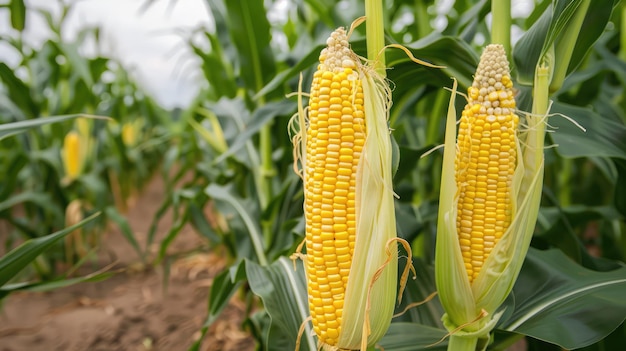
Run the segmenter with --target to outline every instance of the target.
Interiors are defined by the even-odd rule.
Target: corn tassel
[[[515,114],[515,101],[506,54],[502,46],[493,44],[486,47],[479,64],[473,85],[468,89],[468,101],[460,120],[457,142],[455,146],[456,114],[454,106],[456,83],[450,100],[446,130],[436,249],[435,276],[441,302],[446,312],[442,319],[450,334],[449,351],[475,350],[478,340],[488,341],[490,332],[503,312],[498,309],[510,292],[520,270],[531,239],[538,212],[543,172],[543,145],[527,144],[527,140],[543,138],[543,128],[530,128],[524,133],[518,132],[518,118]],[[543,123],[543,118],[532,119],[536,124]]]
[[[387,121],[390,102],[390,91],[384,79],[370,67],[363,65],[349,46],[345,30],[341,27],[332,33],[320,55],[320,61],[312,83],[307,118],[303,109],[299,109],[298,121],[300,128],[294,138],[296,160],[300,160],[305,191],[306,249],[305,265],[308,282],[309,305],[314,330],[318,338],[320,350],[351,350],[364,349],[376,343],[385,333],[390,323],[396,298],[397,266],[397,250],[389,244],[399,240],[396,236],[391,167],[392,149]]]

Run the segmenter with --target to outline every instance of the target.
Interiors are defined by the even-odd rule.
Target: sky
[[[78,28],[97,25],[101,28],[101,37],[100,50],[109,56],[120,60],[144,89],[166,108],[187,105],[196,94],[203,81],[199,75],[197,59],[189,52],[184,43],[190,32],[200,26],[209,27],[210,17],[205,0],[155,0],[147,10],[141,11],[146,0],[76,0],[63,29],[66,39],[73,39]],[[36,46],[48,37],[47,26],[42,17],[34,11],[29,11],[25,39]],[[56,0],[26,0],[27,8],[45,8],[60,13]],[[0,19],[0,35],[11,29],[5,11]],[[16,61],[5,48],[0,48],[0,60],[6,61],[10,65]],[[83,48],[83,53],[91,57],[95,52],[94,45]]]

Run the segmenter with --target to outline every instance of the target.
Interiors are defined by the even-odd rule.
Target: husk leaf
[[[457,89],[457,82],[454,80],[447,116],[446,125],[442,175],[441,183],[435,263],[435,278],[440,300],[446,312],[443,318],[449,320],[451,325],[459,326],[475,318],[481,311],[476,309],[470,285],[464,268],[458,269],[464,266],[463,260],[457,237],[456,226],[456,199],[457,188],[455,176],[456,128],[456,117],[455,100]]]
[[[371,285],[372,277],[376,272],[388,259],[386,247],[388,241],[396,237],[396,229],[392,181],[392,169],[391,164],[392,152],[391,141],[387,124],[390,91],[383,78],[370,68],[362,66],[360,72],[364,96],[365,119],[367,134],[361,160],[358,167],[356,183],[357,233],[353,259],[346,290],[341,331],[337,347],[348,349],[360,349],[366,337],[367,345],[371,346],[381,339],[389,327],[395,306],[397,271],[397,250],[391,250],[389,254],[393,256],[377,280]],[[368,289],[372,302],[368,317],[366,311]],[[368,329],[371,334],[363,335]]]

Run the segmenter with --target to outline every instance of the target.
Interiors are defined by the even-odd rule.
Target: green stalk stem
[[[431,30],[429,22],[430,22],[429,17],[427,10],[427,5],[425,0],[415,0],[415,17],[416,21],[415,22],[417,26],[417,38],[415,39],[420,39],[424,37],[429,34]]]
[[[549,108],[549,89],[550,67],[543,63],[536,69],[533,91],[533,102],[532,111],[533,119],[540,120],[528,127],[532,128],[537,139],[529,146],[543,149],[545,133],[545,124],[541,119],[545,118]]]
[[[510,40],[511,34],[511,4],[510,0],[492,0],[491,3],[492,21],[491,42],[494,44],[502,44],[508,57],[510,56],[511,48]]]
[[[620,46],[619,57],[622,61],[626,61],[626,3],[622,3],[621,10],[621,20],[620,41]]]
[[[478,342],[478,337],[459,336],[454,334],[452,334],[449,339],[448,347],[447,351],[476,351],[476,347]]]
[[[572,195],[571,186],[572,182],[573,164],[573,160],[569,159],[563,159],[561,163],[562,165],[561,169],[559,172],[559,205],[564,207],[571,205],[572,199]]]
[[[378,73],[384,76],[386,75],[385,69],[386,65],[385,56],[383,49],[385,44],[384,31],[384,21],[383,4],[382,0],[366,0],[365,5],[366,27],[367,56],[370,61],[375,63],[375,67]]]
[[[260,144],[262,168],[260,174],[260,193],[263,195],[259,197],[261,207],[264,211],[266,209],[272,196],[271,179],[274,175],[274,171],[272,159],[272,149],[271,142],[272,138],[271,131],[271,121],[260,130]],[[261,226],[265,244],[269,247],[272,241],[272,223],[269,221],[262,221]]]
[[[570,21],[561,34],[561,36],[555,44],[555,64],[553,77],[550,83],[550,92],[554,92],[561,88],[567,72],[571,59],[572,54],[581,30],[582,25],[590,4],[590,0],[583,0],[576,10]]]
[[[260,189],[264,196],[262,197],[261,206],[264,210],[266,208],[271,197],[271,186],[270,179],[274,176],[274,171],[272,159],[272,149],[271,142],[272,138],[271,131],[271,122],[262,127],[260,131],[260,138],[261,164],[262,169],[260,175],[262,179],[261,188]]]

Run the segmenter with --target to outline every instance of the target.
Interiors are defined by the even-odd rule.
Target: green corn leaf
[[[255,96],[256,99],[268,94],[278,88],[288,80],[296,77],[307,68],[312,67],[318,62],[320,51],[327,46],[325,45],[318,45],[314,47],[305,55],[299,59],[297,64],[287,70],[282,71],[276,74],[273,79],[266,84]]]
[[[187,209],[189,213],[191,223],[198,232],[207,239],[211,241],[213,244],[217,244],[221,242],[221,239],[212,227],[205,216],[205,214],[200,206],[194,202],[190,202]]]
[[[541,58],[550,50],[554,43],[562,39],[562,35],[569,30],[570,21],[583,0],[554,0],[551,5],[547,7],[541,16],[520,39],[513,50],[513,58],[517,71],[517,82],[524,85],[532,85],[534,77],[535,68]],[[576,39],[576,44],[570,58],[559,57],[559,52],[556,53],[556,63],[563,62],[568,64],[568,73],[578,66],[592,46],[602,33],[609,20],[615,0],[599,0],[593,2],[587,12],[579,35]]]
[[[535,233],[534,238],[545,241],[553,247],[558,248],[571,259],[582,265],[593,264],[587,268],[598,269],[596,265],[598,260],[591,260],[589,254],[578,237],[577,234],[578,229],[585,226],[590,222],[603,220],[610,221],[619,221],[621,218],[619,212],[614,208],[610,206],[594,206],[572,205],[564,208],[556,207],[542,207],[540,214],[541,220],[538,222],[542,228]]]
[[[394,82],[394,96],[400,96],[420,85],[415,85],[413,81],[417,75],[430,84],[447,85],[450,76],[457,77],[462,88],[470,85],[478,61],[478,57],[469,44],[455,37],[442,36],[438,34],[434,34],[407,47],[415,57],[440,65],[447,66],[443,69],[434,69],[419,65],[410,60],[403,51],[392,48],[385,49],[387,65],[390,69],[387,72],[390,80]],[[296,65],[287,70],[280,72],[257,94],[257,98],[275,90],[287,81],[296,77],[307,68],[311,67],[318,62],[319,53],[326,45],[318,45],[301,58]],[[356,53],[365,53],[365,40],[355,40],[350,43],[352,48]]]
[[[252,137],[258,133],[262,128],[272,121],[276,117],[288,115],[295,110],[296,105],[294,101],[286,100],[281,100],[274,102],[270,102],[255,110],[251,118],[251,122],[247,124],[245,128],[235,139],[230,145],[227,151],[220,155],[215,161],[215,163],[221,162],[245,147],[247,143],[251,141]]]
[[[626,159],[626,126],[623,122],[610,119],[600,115],[589,109],[561,103],[554,103],[551,109],[552,114],[561,114],[570,118],[584,128],[585,131],[571,121],[556,115],[550,117],[549,124],[555,128],[555,132],[549,134],[554,143],[558,145],[556,151],[562,156],[566,158],[591,157],[610,157]]]
[[[220,314],[227,305],[234,294],[241,286],[246,279],[245,261],[240,261],[229,268],[224,270],[213,279],[213,283],[209,292],[207,317],[200,331],[200,336],[196,342],[189,347],[188,351],[195,351],[199,350],[205,335],[211,325],[216,321]]]
[[[240,261],[217,275],[214,279],[209,293],[208,306],[208,315],[203,327],[209,327],[217,318],[221,312],[228,304],[233,295],[247,278],[246,265],[250,261]]]
[[[39,113],[38,106],[36,102],[32,100],[30,89],[22,80],[17,77],[12,69],[3,62],[0,62],[0,80],[5,84],[7,91],[6,93],[12,104],[18,107],[27,118],[35,118]],[[3,136],[0,133],[0,138]]]
[[[175,216],[174,222],[167,232],[161,243],[157,257],[154,263],[161,263],[167,256],[167,249],[174,240],[178,235],[187,221],[188,214],[186,213],[181,216]]]
[[[17,194],[3,201],[0,201],[0,212],[7,210],[19,204],[29,202],[48,209],[51,212],[55,212],[56,208],[53,206],[51,206],[52,202],[51,199],[50,194],[38,192],[30,191],[26,191]]]
[[[586,12],[584,20],[578,36],[576,38],[576,42],[567,72],[568,74],[578,67],[603,32],[611,17],[612,11],[619,2],[618,0],[593,0],[588,11]]]
[[[145,256],[142,251],[129,224],[128,219],[121,215],[115,207],[110,206],[105,209],[105,213],[106,217],[116,223],[121,232],[124,237],[131,245],[143,262],[145,260]]]
[[[246,272],[250,286],[253,292],[262,299],[265,308],[271,319],[271,326],[268,331],[268,335],[264,338],[267,342],[266,349],[271,350],[295,350],[296,340],[300,326],[306,322],[306,327],[302,335],[299,351],[313,351],[317,349],[312,336],[312,330],[310,322],[306,321],[309,315],[309,308],[307,298],[306,278],[304,272],[304,266],[300,260],[296,261],[294,271],[294,263],[285,257],[281,257],[269,266],[263,267],[251,261],[246,261]]]
[[[72,67],[72,71],[76,73],[85,84],[87,87],[91,87],[94,84],[91,73],[88,60],[82,56],[79,52],[79,47],[82,41],[78,41],[74,43],[54,43],[55,46],[58,46],[58,50],[67,58],[69,66]]]
[[[80,222],[74,225],[52,234],[36,239],[28,240],[18,247],[12,250],[0,259],[0,287],[4,286],[8,281],[16,275],[29,264],[38,256],[64,237],[74,230],[79,228],[99,216],[100,212],[86,218]]]
[[[260,264],[262,265],[267,265],[268,264],[264,249],[263,238],[258,223],[247,209],[244,203],[230,193],[228,188],[226,187],[215,184],[211,184],[205,188],[205,193],[210,197],[218,201],[222,201],[227,203],[233,207],[244,223],[256,254]]]
[[[202,61],[202,71],[210,86],[212,91],[216,94],[216,99],[225,96],[230,98],[234,98],[237,91],[236,80],[233,75],[231,63],[227,57],[223,55],[222,44],[219,40],[218,36],[207,32],[204,37],[210,42],[211,51],[207,53],[202,47],[197,45],[192,42],[189,43],[193,51]]]
[[[542,251],[531,249],[514,289],[516,307],[511,317],[502,323],[498,328],[520,333],[555,344],[567,349],[576,349],[592,344],[605,337],[626,319],[626,301],[623,296],[626,289],[626,266],[607,272],[597,272],[589,270],[575,264],[559,250]],[[597,316],[601,312],[601,317]]]
[[[275,72],[275,65],[274,56],[270,44],[271,37],[270,30],[270,25],[267,19],[263,0],[226,0],[225,3],[228,20],[228,29],[230,33],[232,42],[236,47],[239,54],[238,57],[241,61],[239,64],[240,76],[245,82],[247,87],[255,92],[260,90],[265,84],[271,80]]]
[[[4,298],[13,292],[20,291],[43,292],[49,291],[70,286],[81,283],[92,282],[97,282],[105,280],[116,274],[113,272],[95,272],[95,273],[80,277],[65,279],[54,280],[31,283],[24,283],[6,284],[0,288],[0,300]]]
[[[387,333],[380,342],[380,345],[384,347],[385,351],[405,351],[428,350],[437,351],[446,350],[449,342],[444,338],[448,332],[444,329],[436,328],[427,325],[414,323],[404,323],[392,323]]]
[[[406,89],[415,87],[415,77],[419,77],[430,84],[444,86],[449,84],[449,77],[455,77],[458,81],[461,89],[465,89],[471,85],[474,72],[478,63],[478,57],[470,45],[458,38],[433,34],[407,47],[416,58],[446,67],[439,69],[426,67],[415,63],[401,50],[391,48],[387,49],[387,65],[390,69],[388,73],[389,79],[395,83],[396,89]],[[357,52],[361,42],[357,42],[352,44]],[[401,91],[394,91],[394,95],[399,95]]]
[[[81,114],[72,114],[70,115],[55,116],[49,117],[32,119],[23,121],[8,123],[4,124],[0,124],[0,140],[19,133],[24,132],[30,129],[44,125],[82,117],[88,118],[105,119],[110,119],[107,117],[101,116],[97,116]]]
[[[457,21],[451,23],[444,31],[444,35],[459,36],[466,42],[471,42],[476,33],[476,29],[479,24],[490,11],[490,1],[484,0],[478,1],[455,1],[454,4],[455,9],[461,15]]]
[[[24,0],[11,0],[9,5],[11,14],[11,24],[14,29],[22,32],[25,28],[26,18],[26,8]]]

